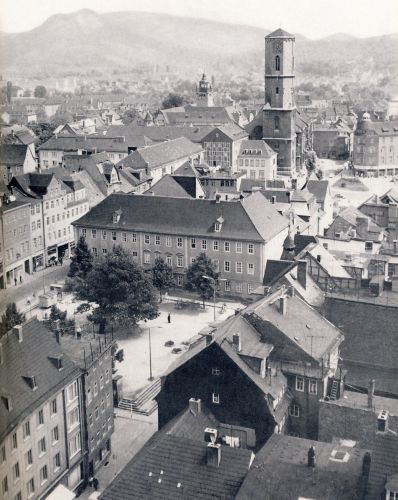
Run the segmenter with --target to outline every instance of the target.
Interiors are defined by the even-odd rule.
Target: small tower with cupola
[[[200,80],[196,90],[196,105],[202,107],[210,107],[214,106],[213,94],[213,90],[211,84],[207,80],[206,75],[203,73],[201,80]]]
[[[265,37],[265,104],[263,112],[263,138],[278,155],[278,165],[277,170],[279,175],[295,176],[296,171],[296,144],[295,117],[296,109],[294,99],[294,50],[295,36],[279,28]]]

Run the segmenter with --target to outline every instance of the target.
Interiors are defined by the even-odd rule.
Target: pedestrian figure
[[[171,316],[169,312],[167,319],[168,319],[168,323],[171,323]]]
[[[97,491],[99,486],[99,482],[98,479],[94,477],[93,480],[93,486],[96,491]]]
[[[20,276],[20,282],[22,285],[22,276]]]
[[[17,285],[17,279],[15,276],[14,281],[16,287]]]
[[[63,262],[63,258],[61,255],[59,258],[60,265],[62,266]]]

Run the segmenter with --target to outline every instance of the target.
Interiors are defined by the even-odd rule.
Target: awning
[[[46,497],[46,500],[70,500],[76,498],[76,495],[66,487],[64,485],[60,484]]]

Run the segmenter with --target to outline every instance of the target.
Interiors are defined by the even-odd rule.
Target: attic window
[[[113,223],[118,223],[120,219],[122,212],[120,209],[118,210],[117,210],[113,213],[112,217]]]
[[[23,378],[25,381],[29,386],[32,390],[36,390],[38,386],[37,383],[36,376],[32,375],[33,376],[23,376]]]
[[[220,232],[222,228],[222,225],[224,221],[223,217],[220,216],[216,221],[214,226],[215,232]]]
[[[60,355],[50,356],[49,355],[49,359],[60,372],[64,367],[63,360],[63,356],[61,353]]]
[[[2,396],[1,398],[3,403],[5,407],[8,412],[12,411],[13,407],[12,405],[12,401],[10,396]]]

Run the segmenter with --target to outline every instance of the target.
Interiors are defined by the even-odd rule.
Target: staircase
[[[148,416],[152,414],[157,408],[157,404],[154,399],[160,391],[161,387],[161,379],[156,379],[141,392],[133,399],[123,398],[119,403],[118,407],[121,409],[126,410],[130,412]]]
[[[333,379],[331,387],[329,399],[332,400],[336,400],[337,395],[339,386],[339,382],[335,379]]]

